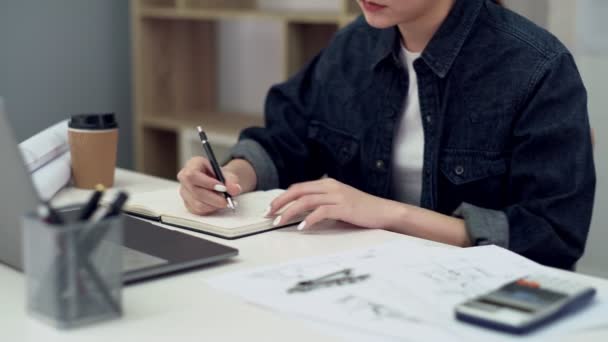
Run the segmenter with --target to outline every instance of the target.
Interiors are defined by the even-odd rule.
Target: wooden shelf
[[[357,16],[361,14],[362,14],[361,8],[360,7],[357,1],[346,1],[342,3],[343,5],[342,11],[348,15]]]
[[[319,39],[319,37],[332,37],[338,30],[340,25],[335,23],[327,24],[315,24],[295,22],[288,22],[286,26],[285,37],[286,44],[285,47],[285,55],[291,57],[286,61],[285,70],[285,74],[289,76],[294,74],[324,48],[327,42]]]
[[[136,168],[140,171],[157,176],[174,179],[180,165],[186,154],[185,143],[198,125],[202,126],[208,135],[225,148],[235,141],[242,130],[252,126],[263,126],[263,114],[230,113],[219,110],[219,67],[222,60],[220,49],[220,21],[258,20],[278,22],[284,38],[284,51],[264,51],[264,53],[281,53],[284,57],[282,79],[286,79],[301,68],[327,44],[338,30],[356,18],[360,9],[354,0],[341,0],[340,9],[328,12],[276,10],[260,9],[256,0],[131,0],[131,10],[133,42],[132,53],[133,62],[134,124]]]
[[[178,171],[178,155],[176,152],[178,148],[178,134],[173,131],[161,129],[143,129],[143,127],[137,127],[140,131],[137,136],[140,145],[137,151],[138,170],[144,173],[168,179],[175,179]]]
[[[144,115],[141,119],[141,125],[144,127],[178,132],[184,129],[190,129],[195,130],[197,126],[201,126],[205,131],[211,131],[225,135],[238,136],[241,130],[247,127],[256,126],[263,126],[263,116],[259,114],[233,113],[221,112],[190,112],[178,117],[160,114]]]
[[[247,19],[273,20],[303,23],[327,23],[336,24],[357,17],[351,15],[345,16],[335,13],[335,14],[323,12],[306,12],[264,11],[253,9],[247,9],[243,10],[235,9],[183,9],[161,8],[145,8],[139,10],[139,14],[142,18],[151,19],[191,20],[214,20]]]

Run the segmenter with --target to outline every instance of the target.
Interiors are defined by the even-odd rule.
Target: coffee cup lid
[[[72,115],[68,125],[69,128],[78,129],[98,130],[113,129],[118,127],[114,113],[95,113],[91,114],[80,114]]]

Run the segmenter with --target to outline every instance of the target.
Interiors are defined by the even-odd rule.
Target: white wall
[[[547,18],[548,5],[547,0],[505,0],[504,2],[507,7],[519,13],[524,15],[531,20],[543,27],[547,27],[548,16]]]
[[[587,88],[589,96],[589,110],[592,126],[596,134],[595,158],[597,179],[596,196],[592,224],[585,255],[577,267],[580,272],[598,275],[608,278],[608,228],[606,224],[608,220],[608,178],[608,142],[606,138],[608,130],[608,98],[607,94],[608,88],[606,83],[608,79],[608,53],[606,54],[585,54],[577,56],[577,61]]]
[[[608,1],[602,0],[577,0],[576,4],[575,47],[577,62],[589,93],[589,110],[592,126],[596,133],[595,159],[596,163],[597,182],[596,195],[593,219],[587,247],[587,252],[579,264],[579,271],[602,276],[608,278],[608,228],[606,224],[608,220],[608,170],[608,141],[606,137],[608,130],[608,82],[608,21]]]
[[[251,20],[249,21],[230,21],[222,22],[220,26],[219,62],[219,105],[222,111],[248,113],[263,113],[263,106],[266,93],[272,84],[282,81],[283,60],[284,60],[283,40],[280,23],[272,21],[266,22]]]
[[[126,167],[132,166],[130,57],[129,18],[128,1],[122,0],[0,0],[0,96],[4,96],[10,120],[18,139],[22,140],[72,114],[87,112],[116,112],[121,130],[118,159],[119,165]]]

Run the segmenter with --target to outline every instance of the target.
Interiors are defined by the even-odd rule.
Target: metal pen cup
[[[122,316],[122,256],[123,220],[120,215],[103,220],[93,225],[87,222],[70,222],[63,225],[51,225],[42,221],[35,215],[28,215],[23,217],[24,264],[27,290],[27,309],[29,314],[59,328],[67,329]]]

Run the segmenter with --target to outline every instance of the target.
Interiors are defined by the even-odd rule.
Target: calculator
[[[596,291],[594,288],[567,280],[545,275],[528,276],[509,283],[491,292],[474,298],[456,306],[455,315],[458,320],[481,326],[515,334],[524,334],[574,311],[588,304],[595,295]]]

